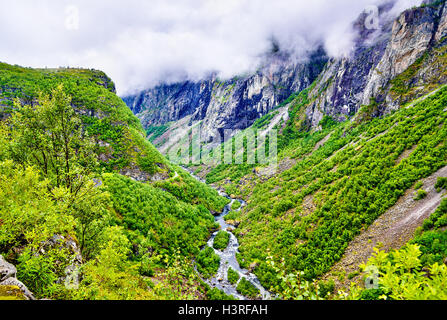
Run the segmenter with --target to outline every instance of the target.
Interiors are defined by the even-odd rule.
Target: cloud
[[[304,56],[307,51],[322,43],[331,56],[345,55],[350,50],[355,35],[350,25],[367,6],[381,4],[386,0],[316,0],[310,1],[284,0],[126,0],[22,0],[18,1],[0,0],[1,10],[0,15],[0,60],[9,63],[35,67],[52,67],[65,66],[93,68],[103,70],[113,78],[121,96],[164,82],[178,81],[182,79],[199,79],[213,71],[225,78],[250,71],[258,65],[262,56],[271,47],[271,37],[276,38],[282,48],[292,51],[298,56]],[[420,0],[399,0],[395,8],[396,13],[421,2]]]

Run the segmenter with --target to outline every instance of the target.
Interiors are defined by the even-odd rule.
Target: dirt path
[[[346,272],[346,275],[358,271],[358,266],[368,260],[371,256],[373,252],[373,248],[380,246],[382,250],[398,249],[413,238],[415,230],[422,225],[423,221],[429,217],[437,208],[440,204],[442,199],[445,194],[441,193],[437,193],[434,187],[438,177],[447,177],[447,167],[444,167],[426,179],[421,180],[424,184],[422,188],[428,192],[427,197],[419,201],[414,201],[415,189],[410,189],[400,198],[396,204],[381,216],[365,231],[356,237],[349,245],[342,258],[322,279],[334,279],[338,288],[344,287],[348,287],[350,282],[359,280],[359,276],[355,277],[351,280],[346,277],[343,281],[338,278],[339,274]]]

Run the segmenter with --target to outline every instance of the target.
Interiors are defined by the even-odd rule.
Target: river
[[[234,199],[230,197],[222,191],[217,190],[221,196],[228,198],[231,202],[227,205],[225,207],[221,214],[215,216],[215,220],[219,225],[221,230],[228,232],[230,235],[230,240],[226,249],[222,251],[214,249],[215,253],[221,258],[220,266],[218,271],[211,279],[203,279],[206,283],[212,287],[217,288],[229,295],[231,295],[240,300],[246,300],[246,297],[238,293],[236,289],[239,282],[233,285],[227,280],[228,270],[230,267],[239,274],[240,278],[244,278],[247,280],[259,290],[260,296],[263,300],[267,300],[271,299],[271,295],[261,284],[258,278],[248,270],[241,268],[236,258],[236,254],[239,253],[239,243],[235,235],[231,231],[234,227],[226,223],[225,216],[229,213],[234,202],[239,201],[241,205],[236,211],[242,210],[246,204],[243,200],[238,199]],[[207,244],[209,246],[213,249],[213,243],[218,231],[212,234],[212,235]],[[206,182],[194,175],[188,168],[183,168],[188,172],[196,179],[204,183]]]

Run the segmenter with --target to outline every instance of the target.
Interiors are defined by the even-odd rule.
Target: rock
[[[447,257],[444,261],[444,265],[445,263],[447,266]]]
[[[4,259],[2,255],[0,255],[0,282],[1,282],[8,279],[12,277],[16,277],[17,270],[14,265],[13,265],[9,263]]]
[[[5,280],[1,282],[0,281],[0,286],[14,286],[19,288],[27,299],[32,300],[36,300],[34,296],[22,282],[15,278],[9,278]]]

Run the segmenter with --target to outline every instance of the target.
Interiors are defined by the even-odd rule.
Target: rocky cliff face
[[[323,50],[318,50],[312,54],[310,58],[302,62],[296,62],[287,55],[280,53],[271,54],[261,68],[254,74],[225,81],[221,81],[214,77],[198,82],[187,82],[160,86],[143,92],[137,96],[124,98],[124,100],[132,110],[141,120],[144,127],[156,126],[188,118],[188,122],[200,121],[205,134],[205,139],[210,139],[221,131],[228,129],[244,129],[251,125],[255,120],[269,112],[293,93],[304,89],[312,83],[321,71],[327,60]]]
[[[380,33],[365,30],[361,31],[354,53],[349,58],[333,59],[327,64],[310,94],[313,101],[305,112],[308,125],[316,128],[325,114],[339,120],[345,120],[356,114],[363,105],[375,105],[370,111],[376,116],[386,113],[397,108],[404,103],[428,92],[431,85],[446,83],[444,49],[447,21],[445,1],[429,1],[424,6],[407,10],[394,20],[386,20],[387,7],[382,8]],[[363,16],[358,24],[361,28]]]

